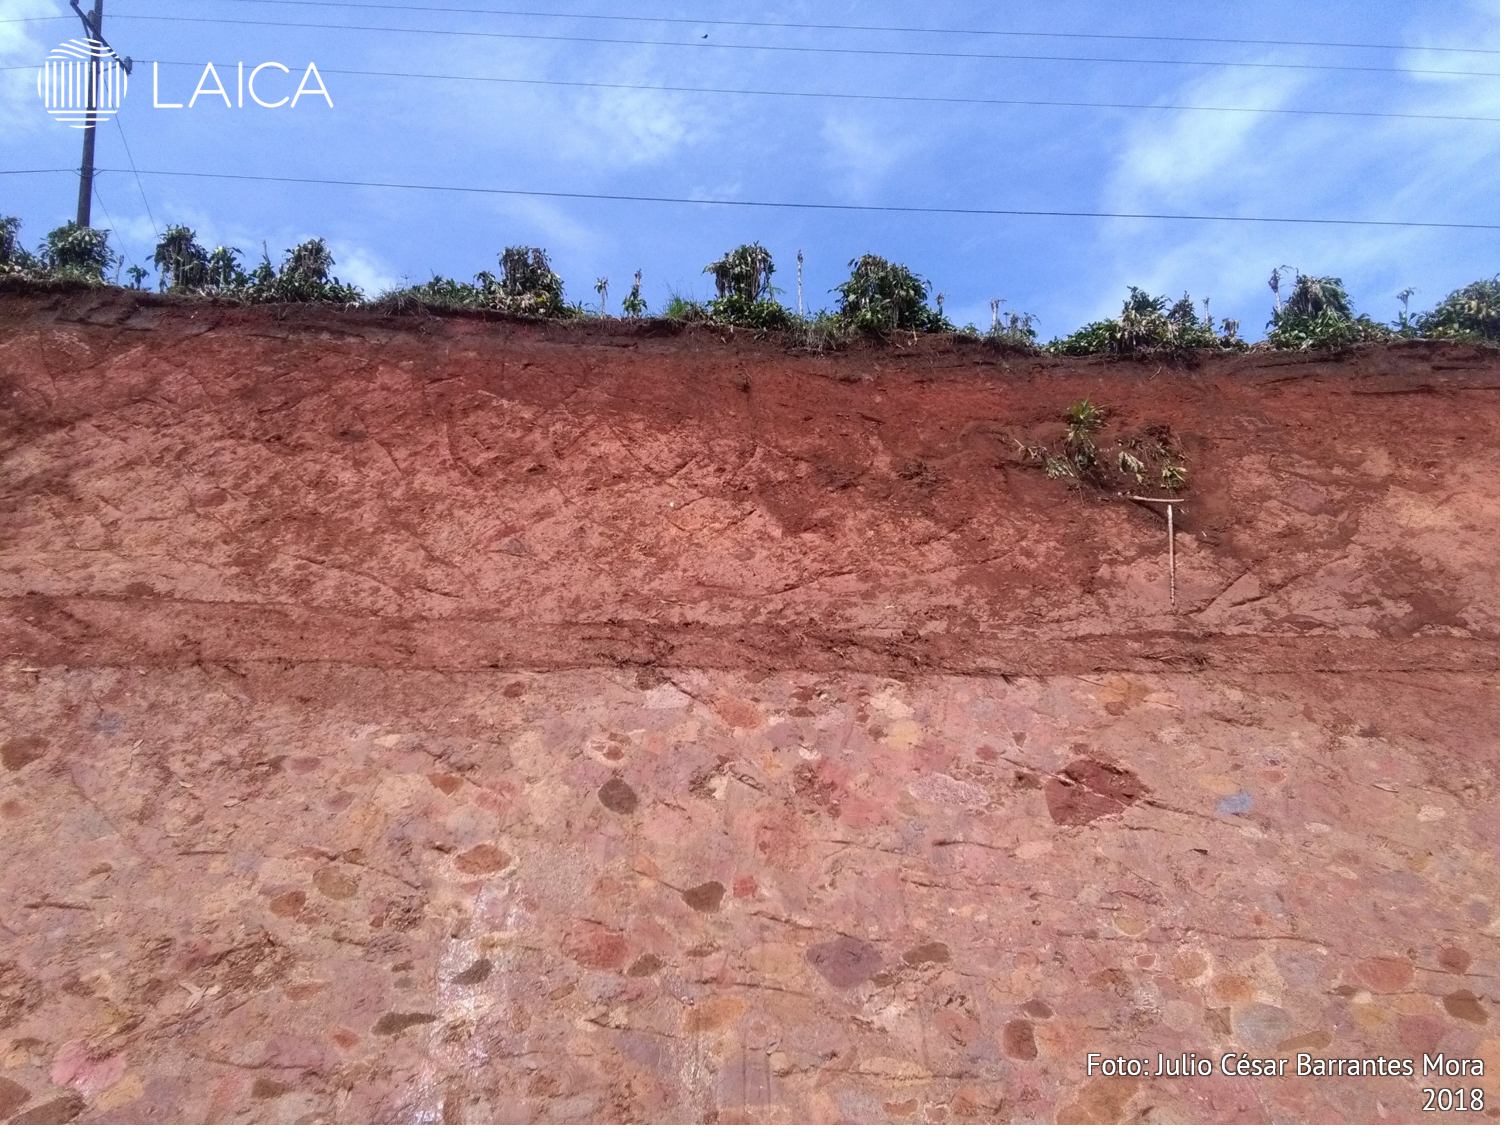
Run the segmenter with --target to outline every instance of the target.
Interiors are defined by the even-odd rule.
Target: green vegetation
[[[21,246],[19,239],[20,219],[12,216],[0,217],[0,275],[10,272],[15,273],[30,271],[36,268],[35,258]]]
[[[1268,324],[1268,344],[1273,348],[1297,350],[1332,349],[1348,347],[1367,342],[1384,342],[1399,338],[1400,334],[1362,314],[1357,316],[1339,278],[1308,276],[1294,270],[1294,281],[1286,302],[1281,300],[1280,287],[1283,274],[1288,267],[1283,266],[1274,270],[1268,283],[1278,301]]]
[[[581,306],[567,306],[563,298],[563,281],[550,267],[546,251],[536,247],[516,246],[505,249],[498,257],[501,277],[487,271],[476,273],[473,285],[437,275],[425,284],[392,290],[378,300],[402,308],[414,303],[441,310],[486,310],[503,312],[511,315],[546,318],[585,313]]]
[[[705,310],[708,318],[714,322],[764,329],[786,328],[796,319],[776,301],[771,281],[775,268],[771,254],[763,246],[756,243],[741,245],[705,267],[704,272],[712,273],[718,296]]]
[[[1072,356],[1111,355],[1126,357],[1182,353],[1196,350],[1243,347],[1236,337],[1238,322],[1230,320],[1223,321],[1223,335],[1215,333],[1212,317],[1207,314],[1200,320],[1192,301],[1186,293],[1178,302],[1171,302],[1167,296],[1154,296],[1132,285],[1119,318],[1092,323],[1065,338],[1052,340],[1045,348],[1050,353]]]
[[[48,233],[36,259],[36,267],[54,278],[78,281],[93,284],[104,284],[105,274],[119,262],[109,249],[108,231],[93,229],[70,222]]]
[[[159,290],[181,292],[193,291],[204,287],[207,276],[208,253],[196,242],[194,231],[185,226],[172,226],[165,231],[156,248],[154,256],[154,267],[160,271]]]
[[[694,299],[685,297],[677,293],[672,293],[661,315],[666,319],[685,323],[704,322],[709,319],[707,308]]]
[[[1454,291],[1430,312],[1420,317],[1416,324],[1417,333],[1427,338],[1469,342],[1500,343],[1500,279],[1495,277],[1475,282]]]
[[[1109,413],[1085,398],[1070,405],[1065,414],[1066,429],[1061,452],[1017,442],[1023,462],[1041,468],[1050,478],[1075,480],[1081,485],[1127,493],[1151,491],[1161,494],[1183,490],[1189,481],[1187,461],[1166,425],[1151,425],[1117,439],[1108,447],[1101,446],[1099,437],[1110,419]],[[1113,451],[1115,458],[1109,461],[1107,457]]]
[[[284,261],[275,270],[265,250],[262,262],[249,272],[240,264],[240,249],[220,245],[208,252],[197,242],[195,232],[184,225],[166,228],[154,251],[153,265],[159,272],[159,291],[251,303],[331,302],[356,303],[363,299],[359,290],[329,275],[335,261],[323,238],[314,238],[286,251]],[[137,286],[147,273],[135,266],[130,273]]]
[[[503,275],[501,281],[494,281],[489,274],[478,274],[477,280],[489,295],[494,308],[517,315],[542,316],[558,316],[564,314],[563,281],[550,267],[546,253],[542,248],[518,246],[506,248],[498,259]]]
[[[773,298],[771,281],[775,268],[771,254],[763,246],[756,243],[740,245],[704,268],[703,272],[712,273],[719,298],[732,296],[751,303]]]
[[[936,311],[926,305],[930,283],[920,279],[904,265],[895,264],[873,254],[866,254],[848,264],[852,271],[848,280],[836,289],[841,301],[839,315],[856,330],[869,333],[883,333],[893,331],[939,332],[952,331],[952,326]]]
[[[942,294],[931,308],[931,285],[906,267],[870,253],[849,262],[850,277],[836,288],[838,309],[799,316],[778,303],[773,256],[761,243],[741,244],[704,268],[715,283],[716,297],[708,302],[672,293],[661,315],[670,321],[744,327],[762,334],[780,334],[789,346],[817,352],[839,347],[858,335],[951,333],[962,340],[1014,352],[1130,358],[1190,356],[1194,353],[1262,349],[1335,351],[1365,344],[1421,339],[1496,345],[1500,339],[1500,282],[1498,276],[1457,289],[1432,309],[1416,315],[1410,312],[1411,287],[1397,294],[1404,307],[1390,326],[1357,312],[1339,277],[1309,276],[1283,265],[1267,281],[1276,298],[1265,341],[1251,346],[1239,338],[1239,321],[1225,319],[1216,326],[1205,298],[1201,315],[1188,293],[1176,301],[1133,286],[1117,317],[1094,322],[1040,347],[1034,316],[1011,311],[1001,318],[997,300],[988,330],[956,329],[942,314]],[[151,258],[159,292],[241,303],[369,303],[359,289],[331,275],[335,260],[325,240],[316,237],[287,250],[276,267],[264,247],[262,261],[248,270],[237,247],[204,248],[190,227],[179,225],[164,230]],[[480,271],[469,283],[441,277],[387,291],[374,301],[388,309],[482,310],[538,319],[607,318],[607,279],[598,278],[595,310],[564,300],[564,284],[541,247],[509,246],[498,256],[498,272]],[[51,231],[33,253],[20,243],[20,219],[0,215],[0,281],[102,285],[120,277],[123,261],[110,247],[110,232],[67,224]],[[648,313],[640,272],[621,304],[625,317],[638,318]],[[152,273],[136,265],[123,270],[131,288],[142,289]],[[1128,452],[1124,474],[1134,473],[1138,455]],[[1076,469],[1068,456],[1059,456],[1067,471]],[[1288,273],[1292,282],[1285,299],[1281,289]]]
[[[647,303],[642,296],[642,270],[635,272],[634,284],[628,295],[624,298],[622,305],[625,316],[632,318],[641,317],[648,307]]]
[[[1028,314],[1008,312],[1005,319],[1001,321],[996,307],[990,329],[982,336],[986,343],[999,347],[1030,352],[1037,352],[1035,318]],[[977,335],[977,330],[970,327],[964,329],[964,334]]]

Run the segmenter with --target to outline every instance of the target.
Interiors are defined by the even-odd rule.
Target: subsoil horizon
[[[1499,354],[1496,347],[1413,341],[1326,352],[1216,351],[1141,360],[1033,355],[950,334],[900,334],[811,353],[770,334],[653,319],[549,320],[322,305],[247,306],[106,287],[0,287],[0,1118],[15,1122],[1302,1122],[1423,1121],[1424,1055],[1479,1059],[1480,1109],[1453,1119],[1498,1120]],[[1410,1073],[1333,1079],[1112,1076],[1086,1068],[1087,1055],[1185,1054],[1413,1059]],[[1097,479],[1050,478],[1035,456],[1064,447],[1067,409],[1082,399],[1103,410]],[[1177,492],[1137,485],[1116,453],[1159,439],[1188,471]],[[1174,503],[1176,600],[1171,599],[1166,510],[1131,494]]]

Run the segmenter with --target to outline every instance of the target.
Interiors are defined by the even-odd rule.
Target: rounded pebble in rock
[[[806,952],[806,959],[829,983],[838,988],[852,988],[870,979],[881,970],[883,961],[879,951],[870,943],[851,937],[840,938],[813,946]]]
[[[618,777],[614,777],[601,786],[598,792],[598,800],[608,809],[619,814],[630,814],[637,808],[639,800],[635,792],[625,781]]]
[[[683,891],[681,895],[687,905],[698,912],[710,913],[718,911],[726,891],[722,883],[715,881],[709,881]]]
[[[483,842],[455,856],[455,867],[464,874],[471,876],[482,876],[498,872],[512,863],[512,856],[494,845]]]

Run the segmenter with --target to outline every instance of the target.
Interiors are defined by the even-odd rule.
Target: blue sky
[[[202,96],[193,109],[154,109],[151,63],[138,62],[119,122],[100,129],[98,165],[137,168],[620,194],[886,205],[1496,222],[1499,218],[1498,55],[1442,51],[1443,47],[1499,48],[1499,7],[1488,2],[1174,3],[731,3],[615,5],[584,0],[344,0],[338,5],[237,0],[106,0],[106,34],[119,52],[160,66],[160,101],[187,103],[206,61],[214,61],[235,99],[235,63],[282,62],[294,74],[262,73],[272,98],[291,93],[308,62],[317,63],[335,106],[304,96],[296,109],[235,108]],[[639,268],[656,309],[670,294],[711,295],[702,267],[732,245],[757,239],[773,251],[785,302],[795,305],[795,252],[804,251],[806,306],[828,305],[850,259],[870,251],[905,263],[945,293],[948,317],[987,326],[991,297],[1036,316],[1047,336],[1117,312],[1127,285],[1210,299],[1214,317],[1237,316],[1248,339],[1258,339],[1271,306],[1265,278],[1280,263],[1342,278],[1363,309],[1390,320],[1401,288],[1416,287],[1415,308],[1500,268],[1498,232],[1242,223],[829,212],[578,200],[251,182],[102,173],[94,224],[112,228],[130,261],[149,266],[155,228],[181,222],[252,257],[321,234],[337,252],[337,274],[371,291],[437,274],[464,278],[490,267],[504,244],[544,245],[573,298],[596,304],[595,279],[609,277],[613,310]],[[64,0],[0,0],[0,169],[77,167],[81,133],[49,120],[36,99],[35,67],[56,43],[81,33]],[[1285,41],[1274,44],[778,28],[384,9],[404,3],[424,8],[564,11],[585,15]],[[717,94],[352,75],[358,70],[603,84],[1149,105],[1151,110]],[[75,176],[0,174],[0,213],[21,216],[28,245],[75,212]],[[1489,117],[1493,122],[1176,110],[1171,107],[1247,107]],[[1179,63],[964,58],[967,53],[1183,61]],[[269,22],[400,28],[401,32],[265,26]],[[1410,46],[1406,48],[1289,46],[1291,40]],[[751,44],[844,51],[748,51]]]

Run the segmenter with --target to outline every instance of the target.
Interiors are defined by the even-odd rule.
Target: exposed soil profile
[[[1140,364],[998,355],[939,336],[809,356],[746,335],[613,322],[562,325],[196,305],[103,293],[0,297],[0,1117],[10,1122],[1380,1122],[1424,1121],[1422,1055],[1481,1058],[1482,1111],[1448,1121],[1496,1121],[1498,1114],[1498,357],[1494,351],[1418,343],[1328,360],[1275,353]],[[1107,412],[1100,453],[1130,438],[1174,442],[1189,474],[1174,510],[1177,604],[1170,603],[1164,508],[1044,472],[1032,449],[1061,446],[1066,408],[1084,398]],[[1414,1078],[1155,1077],[1155,1056],[1249,1056],[1412,1057]],[[1088,1053],[1152,1059],[1141,1077],[1090,1074]]]

